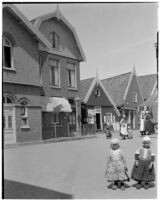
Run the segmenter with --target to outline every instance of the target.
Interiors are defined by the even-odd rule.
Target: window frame
[[[59,49],[60,47],[60,38],[58,34],[54,31],[53,31],[49,33],[49,40],[51,43],[52,48],[55,49]]]
[[[50,87],[56,88],[60,88],[61,87],[60,72],[60,61],[57,59],[49,59],[49,62],[52,61],[56,61],[57,62],[57,66],[54,66],[49,63],[48,63],[49,69],[50,83]],[[53,86],[53,82],[52,78],[53,80],[52,73],[52,68],[58,68],[58,84],[56,85],[55,83]]]
[[[3,63],[3,69],[11,70],[15,70],[14,66],[13,65],[13,48],[14,48],[12,40],[8,37],[7,36],[3,36],[3,53],[2,57]],[[5,47],[9,47],[10,49],[10,65],[12,66],[8,67],[6,66],[5,57]],[[9,44],[8,46],[5,42],[6,41],[6,39]]]
[[[69,89],[73,89],[73,90],[77,89],[77,69],[76,64],[71,62],[67,62],[67,86]],[[75,82],[74,86],[72,86],[72,82],[71,83],[70,85],[69,80],[69,72],[72,72],[70,71],[74,71],[74,84]],[[72,79],[70,75],[70,81],[71,81],[73,80]],[[70,68],[74,67],[74,69],[72,69]],[[71,66],[72,64],[72,67]]]

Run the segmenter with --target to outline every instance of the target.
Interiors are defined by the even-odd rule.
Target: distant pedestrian
[[[123,139],[129,138],[128,137],[128,133],[127,126],[127,122],[126,115],[123,115],[123,116],[120,122],[120,135],[122,138]]]
[[[155,156],[152,152],[150,148],[151,142],[151,140],[149,136],[145,136],[142,141],[142,147],[141,147],[136,151],[135,156],[135,162],[132,170],[131,177],[133,179],[137,181],[137,183],[136,188],[139,189],[143,187],[146,189],[150,188],[148,183],[152,181],[155,181],[155,174],[153,162],[154,162]]]
[[[133,139],[133,136],[132,131],[130,126],[128,126],[128,139]]]
[[[107,162],[107,166],[106,170],[105,175],[107,179],[107,181],[113,183],[112,188],[114,190],[116,190],[119,186],[123,191],[125,188],[124,182],[129,180],[129,178],[127,172],[128,171],[127,166],[122,150],[120,149],[119,140],[117,139],[112,139],[111,142],[111,147],[108,158]]]
[[[106,135],[106,137],[107,139],[111,139],[112,136],[109,125],[105,124],[104,131]]]

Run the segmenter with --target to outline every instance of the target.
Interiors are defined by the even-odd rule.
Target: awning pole
[[[54,123],[55,134],[55,138],[57,138],[56,129],[56,123]]]

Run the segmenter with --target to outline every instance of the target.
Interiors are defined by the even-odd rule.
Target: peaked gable
[[[94,78],[88,78],[90,79],[85,79],[80,81],[80,97],[83,102],[84,102],[86,96],[90,87],[91,87],[92,81],[93,83]]]
[[[87,102],[86,103],[87,105],[94,106],[112,106],[112,104],[109,99],[106,95],[103,90],[99,84],[95,84],[95,85],[89,97]],[[99,96],[97,95],[97,91],[99,92]]]
[[[124,95],[129,82],[130,76],[131,76],[131,72],[130,72],[128,73],[127,73],[113,77],[101,80],[102,83],[105,88],[108,92],[111,97],[115,103],[117,105],[121,105],[123,102]]]
[[[138,78],[139,85],[141,89],[144,101],[145,100],[147,100],[150,96],[157,81],[157,74],[152,74],[148,75],[140,76],[136,77]]]
[[[66,27],[73,36],[75,40],[76,44],[76,46],[79,50],[81,57],[81,61],[85,61],[86,60],[85,55],[84,53],[81,45],[77,34],[74,28],[65,18],[61,13],[59,10],[55,10],[57,11],[44,15],[40,16],[33,20],[32,21],[32,22],[37,29],[39,29],[42,23],[53,18],[56,18],[58,22]]]
[[[4,4],[3,7],[3,9],[7,9],[19,22],[21,24],[31,33],[29,34],[32,34],[35,39],[49,49],[50,47],[49,43],[48,42],[44,36],[33,26],[30,22],[17,7],[13,4]]]
[[[136,109],[138,105],[140,105],[143,101],[143,97],[140,90],[136,75],[133,75],[128,89],[126,97],[124,100],[125,103],[127,108],[132,108]],[[133,93],[136,93],[137,95],[137,102],[133,102]]]
[[[96,102],[96,104],[99,105],[110,106],[112,105],[115,109],[116,112],[119,117],[120,115],[120,114],[114,102],[110,96],[108,92],[104,87],[100,80],[99,81],[98,77],[93,78],[85,80],[83,80],[83,85],[81,83],[81,92],[83,91],[83,87],[84,85],[88,86],[85,88],[85,93],[82,93],[86,95],[83,98],[83,102],[87,104],[89,104],[89,102],[92,106],[93,104],[95,105]],[[97,96],[98,97],[102,96],[100,97],[102,98],[99,98],[95,99],[94,98],[96,97],[95,94],[95,93],[98,88],[100,92],[100,96]],[[92,99],[90,103],[89,100],[91,99]],[[94,103],[93,102],[93,99],[94,99],[94,102],[95,101],[95,103]],[[106,100],[107,98],[107,102]]]

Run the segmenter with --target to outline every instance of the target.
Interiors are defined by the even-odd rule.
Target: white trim
[[[12,127],[13,131],[11,140],[12,139],[13,140],[7,141],[6,138],[6,134],[8,133],[6,133],[4,128],[4,132],[4,139],[3,137],[4,141],[4,144],[9,144],[16,143],[16,127],[15,112],[15,106],[12,104],[4,104],[3,109],[4,107],[4,118],[7,114],[12,116],[13,129]],[[7,112],[6,108],[9,107],[13,110]]]
[[[11,9],[11,10],[15,16],[16,15],[21,21],[21,24],[25,26],[32,34],[36,36],[36,40],[37,40],[50,49],[51,48],[50,44],[47,40],[36,28],[36,27],[31,24],[31,23],[18,8],[13,4],[3,4],[3,8],[7,8]]]
[[[110,101],[113,106],[114,106],[115,110],[115,111],[119,117],[121,115],[118,110],[114,102],[107,91],[104,87],[102,83],[101,82],[100,80],[99,83],[102,89]]]
[[[157,86],[157,81],[156,81],[153,88],[151,93],[150,96],[152,96]]]
[[[125,91],[123,99],[123,102],[125,102],[127,97],[128,92],[133,78],[134,72],[132,70],[132,72],[129,79],[128,84]]]
[[[62,20],[64,24],[66,24],[68,27],[72,32],[74,36],[76,41],[82,57],[83,61],[86,61],[86,58],[82,48],[77,34],[74,28],[63,16],[59,10],[58,12],[58,20]],[[35,26],[36,26],[38,30],[40,26],[42,22],[42,21],[46,20],[50,18],[56,17],[57,19],[57,9],[56,11],[45,15],[39,17],[35,20],[34,25]]]
[[[144,102],[144,98],[142,94],[141,89],[139,85],[139,84],[138,80],[136,75],[136,77],[137,83],[139,88],[140,94],[143,101],[142,104]]]
[[[101,87],[103,91],[108,98],[111,104],[113,105],[118,116],[120,116],[120,114],[114,102],[107,91],[104,87],[101,81],[96,77],[95,77],[92,82],[90,87],[84,99],[84,103],[86,103],[88,100],[91,94],[92,93],[94,88],[96,84],[99,84]]]
[[[97,81],[96,82],[96,78],[93,78],[91,85],[84,99],[84,103],[88,103],[87,102],[92,92]]]

